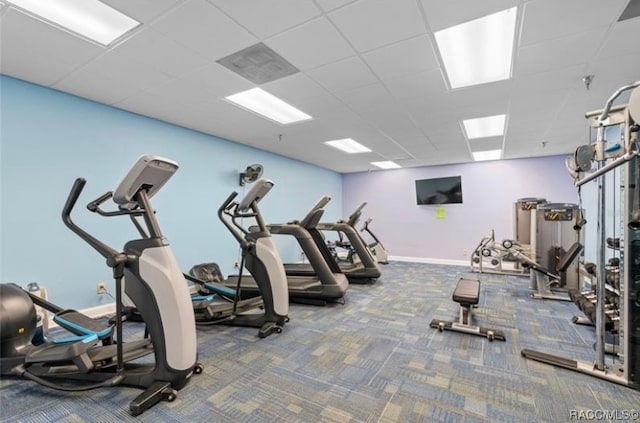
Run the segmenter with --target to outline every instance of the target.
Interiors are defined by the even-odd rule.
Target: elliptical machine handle
[[[74,183],[68,196],[62,211],[62,220],[69,229],[75,233],[92,247],[100,254],[107,259],[108,265],[112,260],[121,255],[117,251],[95,238],[78,226],[73,222],[70,215],[86,183],[85,178],[77,178]]]
[[[235,191],[233,191],[223,203],[218,210],[218,213],[219,217],[222,217],[222,214],[229,209],[232,204],[233,199],[239,194]]]
[[[83,178],[77,178],[74,183],[68,196],[62,211],[62,217],[64,222],[68,225],[73,223],[70,218],[70,214],[76,203],[83,189],[86,184],[86,180]]]
[[[113,195],[111,191],[109,191],[104,194],[95,200],[87,204],[87,208],[89,211],[96,212],[100,213],[101,211],[99,207],[101,204],[110,199]]]
[[[235,217],[236,213],[232,214],[228,211],[237,203],[233,203],[234,198],[239,194],[234,190],[227,198],[223,203],[218,210],[218,216],[222,222],[228,229],[231,233],[234,238],[238,241],[242,248],[248,248],[249,244],[245,238],[244,234],[242,233],[227,220],[229,219],[225,219],[223,215],[226,213],[227,215],[232,216],[232,222]]]

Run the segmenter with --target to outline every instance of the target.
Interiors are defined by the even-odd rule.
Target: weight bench
[[[460,304],[459,314],[459,318],[458,322],[453,322],[433,319],[430,324],[430,328],[436,328],[440,331],[448,330],[486,337],[490,341],[496,340],[506,341],[503,331],[476,326],[470,324],[471,316],[471,308],[479,303],[480,289],[480,280],[474,276],[460,276],[452,296],[453,301]]]

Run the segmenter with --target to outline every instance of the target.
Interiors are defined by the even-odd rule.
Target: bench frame
[[[446,330],[459,332],[486,337],[489,341],[498,340],[505,341],[506,339],[503,331],[478,326],[470,324],[471,318],[471,308],[477,305],[479,301],[480,289],[480,280],[474,276],[460,276],[452,296],[453,301],[460,304],[459,315],[459,320],[456,322],[433,319],[430,324],[430,328],[436,328],[441,332]]]

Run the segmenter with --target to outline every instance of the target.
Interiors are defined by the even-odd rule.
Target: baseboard
[[[469,262],[465,260],[440,259],[436,258],[410,257],[406,256],[389,256],[389,261],[393,261],[412,262],[417,263],[438,264],[443,265],[466,266],[470,266]]]
[[[115,302],[105,304],[80,310],[78,311],[88,316],[88,317],[95,318],[103,317],[111,314],[115,314]],[[53,320],[52,316],[53,315],[49,314],[49,329],[53,328],[58,326]]]

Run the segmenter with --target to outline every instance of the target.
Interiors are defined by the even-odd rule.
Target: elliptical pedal
[[[101,340],[112,335],[113,331],[113,326],[104,321],[92,318],[75,310],[65,310],[56,314],[53,319],[59,326],[79,336],[91,335],[95,335]]]

